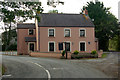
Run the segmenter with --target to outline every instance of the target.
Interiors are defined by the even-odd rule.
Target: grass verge
[[[103,53],[102,55],[102,59],[103,58],[107,57],[107,53]]]
[[[5,72],[5,68],[3,64],[2,66],[2,74],[3,76]]]

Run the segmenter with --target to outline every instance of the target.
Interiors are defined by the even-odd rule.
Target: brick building
[[[18,54],[29,54],[30,51],[36,51],[48,53],[49,52],[54,52],[59,53],[61,49],[62,50],[65,50],[65,45],[66,47],[68,52],[73,52],[76,50],[78,50],[80,52],[90,52],[93,50],[98,50],[98,41],[95,37],[94,25],[90,18],[89,17],[86,13],[84,14],[53,14],[45,13],[38,15],[41,19],[39,23],[36,19],[34,24],[28,23],[24,23],[20,24],[20,22],[17,26],[17,32],[18,38],[17,36],[18,44],[17,48]],[[65,44],[61,42],[66,42],[66,44]]]

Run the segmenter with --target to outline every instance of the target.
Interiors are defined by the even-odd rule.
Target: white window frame
[[[30,44],[33,43],[34,45],[34,52],[35,50],[35,42],[28,42],[28,51],[30,52],[30,48],[29,50],[30,46]]]
[[[35,34],[35,30],[33,29],[28,29],[28,36],[29,34],[29,30],[33,30],[33,36]]]
[[[49,43],[54,43],[54,51],[52,52],[55,52],[56,52],[55,41],[49,41],[48,44],[48,52],[51,52],[53,51],[49,51]]]
[[[83,37],[86,37],[86,29],[84,28],[80,28],[79,31],[79,37],[81,37],[80,34],[80,30],[85,30],[85,36]]]
[[[86,41],[80,41],[79,44],[79,51],[81,51],[80,48],[80,43],[85,43],[85,52],[86,50]]]
[[[71,29],[69,28],[64,28],[64,38],[65,36],[65,30],[68,29],[70,30],[70,38],[71,36]]]
[[[71,45],[71,41],[63,41],[66,42],[70,43],[70,53],[72,49]],[[65,50],[65,43],[63,43],[63,50]]]
[[[50,37],[49,34],[49,30],[52,29],[54,30],[54,38],[55,36],[55,28],[48,28],[48,37]]]

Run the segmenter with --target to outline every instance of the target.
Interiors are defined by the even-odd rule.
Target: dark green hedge
[[[98,58],[98,57],[97,53],[96,55],[94,55],[90,53],[80,53],[77,55],[73,54],[71,55],[71,59],[76,59],[89,58]]]

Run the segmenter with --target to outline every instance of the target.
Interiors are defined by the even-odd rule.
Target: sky
[[[52,7],[47,5],[47,0],[39,0],[42,2],[42,6],[44,10],[43,14],[44,13],[46,13],[50,10],[58,10],[59,13],[63,12],[64,13],[79,14],[80,13],[82,8],[83,8],[83,6],[87,4],[87,2],[93,1],[94,2],[96,1],[94,0],[59,0],[64,2],[64,5],[60,4],[56,6],[58,7],[54,8]],[[118,20],[118,3],[120,0],[99,0],[97,1],[103,2],[105,7],[110,7],[110,9],[111,7],[110,12],[113,13],[113,15],[115,15]],[[25,23],[31,22],[34,23],[34,20],[29,20]],[[53,0],[56,1],[58,0]]]
[[[50,10],[58,10],[58,12],[62,13],[61,12],[66,13],[70,13],[74,14],[72,13],[79,14],[80,13],[82,8],[83,8],[83,6],[87,4],[87,2],[93,1],[94,2],[96,1],[94,0],[59,0],[64,2],[64,5],[59,4],[61,5],[59,5],[55,8],[52,7],[47,5],[47,0],[39,0],[42,2],[42,6],[44,10],[44,13],[46,13]],[[99,0],[97,1],[103,2],[105,7],[111,7],[110,12],[114,14],[113,15],[117,16],[115,17],[118,18],[118,3],[120,0]],[[34,23],[34,20],[29,20],[27,21],[25,22],[27,23]],[[2,32],[4,32],[0,30],[0,34]],[[56,1],[58,0],[54,0]],[[0,23],[1,25],[1,21]],[[119,20],[120,22],[120,19]]]
[[[44,12],[48,12],[50,10],[56,9],[60,12],[67,13],[80,13],[83,6],[87,4],[87,2],[92,1],[96,1],[94,0],[59,0],[64,2],[64,5],[59,5],[55,8],[52,7],[47,5],[47,3],[46,5],[47,0],[40,0],[42,3],[43,8],[44,6]],[[118,18],[118,3],[120,0],[99,0],[99,1],[104,3],[105,7],[111,7],[110,11]]]

